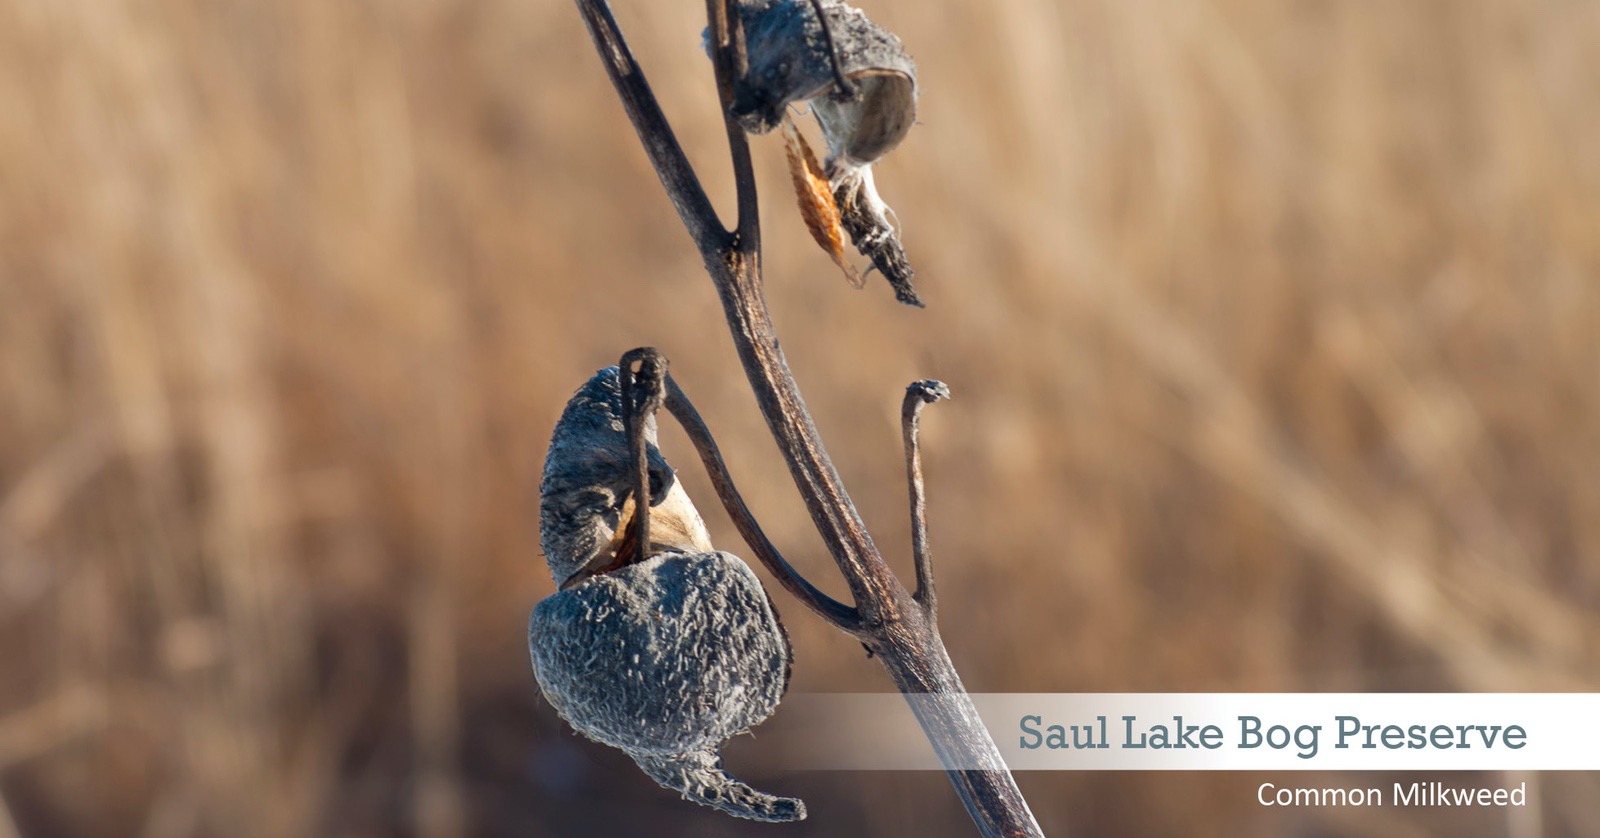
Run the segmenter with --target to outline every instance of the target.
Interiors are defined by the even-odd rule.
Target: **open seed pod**
[[[735,83],[731,113],[748,132],[764,133],[782,123],[789,104],[808,103],[829,146],[825,169],[830,189],[824,215],[837,218],[839,225],[825,229],[819,241],[837,263],[839,255],[825,243],[840,228],[886,278],[903,304],[923,305],[912,283],[914,275],[885,202],[878,194],[870,167],[899,144],[915,122],[917,93],[915,66],[898,38],[854,8],[838,0],[746,0],[739,5],[748,65],[747,74]],[[806,190],[797,190],[803,214],[811,207]],[[797,185],[805,181],[791,153],[791,168]],[[812,215],[805,217],[814,236],[819,232]],[[846,275],[856,284],[853,269],[845,267]]]
[[[541,486],[541,546],[551,572],[558,583],[565,583],[607,550],[614,552],[621,544],[633,498],[618,369],[612,366],[596,374],[570,399],[556,427],[546,459]],[[653,501],[652,551],[676,546],[710,549],[710,539],[699,516],[657,446],[655,417],[645,418],[650,489]]]
[[[736,86],[732,112],[746,130],[762,134],[778,126],[789,103],[811,102],[828,141],[830,156],[857,165],[874,162],[900,143],[915,120],[917,70],[897,37],[868,19],[863,12],[837,0],[819,2],[829,28],[825,33],[810,0],[748,0],[740,5],[740,22],[744,29],[748,67],[747,77]],[[839,90],[830,41],[838,56],[838,68],[854,90]]]
[[[570,401],[554,433],[541,488],[541,540],[553,576],[564,588],[536,605],[529,624],[529,648],[539,686],[563,718],[584,736],[625,751],[654,781],[696,802],[742,818],[778,822],[805,818],[803,802],[762,793],[724,774],[718,750],[723,742],[771,716],[787,687],[790,671],[789,641],[759,579],[739,557],[714,550],[698,513],[655,446],[654,425],[646,426],[652,503],[649,547],[630,543],[636,499],[632,497],[618,370],[614,366],[598,373]]]

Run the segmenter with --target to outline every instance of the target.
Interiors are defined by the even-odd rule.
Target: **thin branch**
[[[606,0],[575,0],[611,80],[671,201],[702,254],[708,258],[720,250],[731,235],[723,226],[641,70],[630,51]]]
[[[766,535],[744,501],[734,482],[711,432],[696,408],[669,374],[666,378],[665,407],[679,422],[695,447],[718,495],[738,531],[757,557],[788,591],[814,612],[834,626],[853,634],[861,633],[861,617],[857,609],[836,600],[817,588],[790,565]]]
[[[892,592],[896,584],[887,566],[867,558],[878,554],[822,444],[773,331],[761,286],[758,199],[747,135],[730,113],[736,79],[744,77],[748,65],[742,25],[738,25],[738,0],[706,0],[713,68],[729,142],[738,202],[738,228],[732,242],[719,253],[705,253],[705,261],[719,294],[739,357],[764,415],[816,526],[842,571],[866,623],[887,623],[899,618]]]
[[[652,347],[641,347],[625,353],[619,361],[619,374],[623,415],[628,444],[635,510],[633,518],[633,541],[637,546],[639,560],[646,558],[650,555],[651,508],[654,502],[651,491],[646,437],[647,423],[660,407],[663,400],[667,361],[659,351]]]
[[[827,14],[822,14],[822,0],[811,0],[811,9],[816,15],[816,21],[822,28],[822,46],[827,49],[827,61],[834,66],[834,82],[838,87],[838,93],[842,93],[846,99],[856,99],[856,85],[845,73],[845,65],[838,57],[838,46],[834,46],[834,25],[827,21]]]
[[[601,551],[560,583],[559,590],[568,590],[596,576],[612,572],[650,557],[652,507],[655,501],[650,485],[647,430],[649,420],[659,409],[663,400],[667,361],[659,351],[651,347],[641,347],[624,354],[618,364],[619,389],[630,480],[629,496],[633,512],[621,523],[623,536],[617,544],[615,551]]]
[[[901,415],[909,491],[913,550],[915,562],[916,587],[912,597],[928,614],[930,620],[936,619],[937,600],[932,571],[926,524],[926,506],[919,440],[920,415],[924,406],[950,397],[950,390],[942,382],[931,380],[920,380],[908,386],[903,403]]]
[[[743,26],[739,24],[738,0],[706,0],[710,35],[711,57],[729,145],[737,198],[737,223],[734,249],[749,260],[758,258],[760,250],[760,225],[756,183],[747,134],[730,113],[734,97],[734,79],[746,77],[748,65]]]
[[[824,13],[821,0],[810,0],[811,5],[817,17],[822,32],[825,47],[829,54],[831,65],[839,92],[849,100],[854,100],[858,92],[856,84],[844,74],[842,63],[832,33],[832,28]]]

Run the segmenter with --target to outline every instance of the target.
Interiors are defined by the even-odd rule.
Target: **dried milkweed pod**
[[[568,403],[553,436],[541,487],[541,542],[553,576],[563,589],[536,605],[529,624],[529,648],[539,686],[564,719],[584,736],[625,751],[653,780],[693,801],[739,817],[768,821],[793,821],[806,816],[802,801],[762,793],[724,774],[718,750],[723,741],[765,720],[776,708],[789,682],[790,658],[788,639],[758,578],[737,556],[713,550],[701,519],[656,446],[653,419],[645,416],[650,501],[634,498],[618,368],[598,372]],[[650,503],[650,545],[631,543],[636,502]]]
[[[723,552],[666,553],[591,580],[547,598],[536,607],[530,625],[530,645],[539,685],[564,718],[585,736],[625,751],[658,784],[679,791],[688,799],[740,817],[766,821],[792,821],[805,817],[802,801],[765,794],[725,775],[717,751],[722,742],[762,721],[774,711],[788,681],[788,649],[765,594],[754,574],[739,558]]]
[[[867,18],[863,12],[836,0],[747,0],[738,7],[745,37],[748,72],[736,85],[731,114],[749,131],[762,134],[778,126],[789,104],[810,101],[828,140],[832,157],[857,165],[873,163],[900,143],[916,118],[916,68],[897,37]]]
[[[618,368],[610,367],[597,373],[569,400],[553,434],[541,483],[541,546],[551,573],[558,583],[566,584],[589,562],[622,546],[634,501]],[[655,443],[655,416],[645,416],[646,451],[653,516],[651,551],[668,545],[710,549],[710,540],[702,521]]]
[[[916,120],[916,67],[897,37],[851,6],[837,0],[747,0],[738,7],[746,43],[747,73],[735,83],[731,114],[748,132],[765,133],[781,123],[788,105],[808,102],[828,144],[826,169],[836,213],[857,249],[888,279],[901,302],[921,306],[911,281],[914,276],[885,203],[879,195],[872,177],[871,165],[898,146]],[[800,194],[804,211],[806,194]]]

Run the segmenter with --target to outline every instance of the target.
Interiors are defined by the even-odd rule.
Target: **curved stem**
[[[650,489],[647,447],[647,423],[663,402],[664,380],[667,374],[667,361],[661,353],[652,347],[643,347],[626,352],[619,361],[619,376],[623,417],[629,453],[635,511],[633,518],[633,543],[637,545],[640,561],[649,555],[651,542],[650,534],[651,508],[655,500]]]
[[[818,20],[819,26],[822,32],[825,48],[828,53],[837,88],[846,99],[854,100],[858,93],[855,83],[845,75],[842,64],[832,32],[832,27],[824,13],[821,0],[809,0]]]
[[[836,627],[854,634],[861,632],[861,619],[858,610],[834,599],[817,588],[790,565],[768,538],[743,499],[734,482],[711,432],[694,406],[672,377],[667,375],[665,407],[677,420],[693,443],[724,506],[741,536],[758,558],[788,591],[814,612]]]

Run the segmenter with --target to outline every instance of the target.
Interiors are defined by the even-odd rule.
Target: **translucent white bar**
[[[1600,770],[1600,694],[1354,694],[1212,693],[1204,694],[975,694],[971,697],[1012,770],[1222,770],[1281,771]],[[757,732],[774,751],[786,753],[793,768],[835,770],[938,770],[940,766],[907,703],[899,694],[797,694],[789,696],[772,724]],[[940,702],[939,696],[915,696],[914,702]]]

